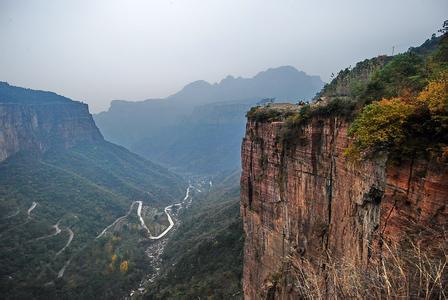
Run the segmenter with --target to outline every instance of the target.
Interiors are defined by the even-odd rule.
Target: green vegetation
[[[354,151],[363,151],[368,149],[385,150],[394,145],[401,145],[406,138],[405,126],[412,114],[413,116],[415,110],[413,106],[400,100],[398,97],[393,99],[376,102],[365,107],[360,115],[351,126],[349,133],[351,135],[356,135],[356,139],[353,145],[346,153],[354,156]]]
[[[370,156],[382,151],[387,151],[394,159],[402,156],[413,157],[424,155],[432,155],[439,159],[447,159],[448,142],[448,35],[443,35],[434,51],[420,51],[414,50],[397,56],[374,76],[370,84],[376,86],[375,93],[370,93],[370,99],[380,100],[371,103],[364,107],[350,128],[349,133],[354,139],[353,144],[347,149],[346,153],[352,160]]]
[[[220,184],[214,185],[212,191],[208,194],[195,193],[193,203],[190,209],[184,212],[183,221],[167,244],[163,258],[164,262],[162,268],[163,272],[158,280],[147,288],[148,292],[145,298],[152,299],[238,299],[242,298],[241,283],[242,270],[243,240],[242,222],[239,213],[239,171],[216,179]]]
[[[57,149],[46,153],[44,160],[46,162],[79,175],[94,182],[99,185],[131,199],[137,200],[144,199],[152,204],[162,207],[166,203],[176,200],[184,193],[184,187],[180,182],[182,181],[180,177],[168,172],[162,167],[142,158],[122,147],[105,141],[93,144],[78,145],[70,149],[70,151],[61,151]],[[163,193],[163,197],[159,196]]]
[[[56,298],[73,299],[111,298],[127,294],[144,275],[151,271],[145,251],[147,244],[141,242],[144,235],[137,217],[135,205],[132,213],[114,234],[107,234],[99,239],[95,239],[100,232],[117,218],[125,215],[133,201],[140,200],[156,209],[182,198],[185,185],[181,178],[143,159],[121,147],[105,142],[80,145],[70,149],[52,149],[43,155],[23,152],[15,155],[0,164],[0,263],[2,267],[0,274],[0,293],[14,298],[27,299],[52,299]],[[57,236],[45,237],[55,232],[54,224],[59,224],[61,231]],[[69,229],[75,234],[69,246],[64,251],[60,252],[70,239]],[[58,272],[69,262],[62,278],[58,278]],[[37,206],[28,217],[27,211],[35,201]],[[115,254],[115,262],[110,261]],[[159,218],[162,223],[167,219]]]
[[[93,299],[98,297],[105,298],[115,298],[125,296],[145,275],[154,271],[144,251],[151,241],[141,242],[144,238],[144,233],[139,225],[139,221],[134,210],[126,222],[120,229],[112,234],[106,235],[102,238],[97,240],[89,241],[81,251],[75,254],[67,271],[63,279],[55,282],[56,291],[53,287],[45,290],[45,294],[54,298],[55,294],[68,298],[79,299],[79,297],[86,299]]]
[[[42,91],[38,91],[30,89],[11,87],[8,83],[0,81],[0,103],[5,103],[28,104],[54,104],[61,103],[65,104],[75,102],[70,99],[52,92]]]
[[[321,101],[316,103],[300,105],[284,104],[277,104],[261,107],[254,107],[247,113],[247,117],[250,121],[263,122],[269,122],[280,121],[285,122],[285,126],[282,129],[280,139],[287,149],[292,149],[298,145],[305,145],[307,142],[304,137],[304,127],[312,118],[322,118],[330,116],[336,116],[348,119],[352,118],[352,116],[356,103],[349,98],[338,97],[327,101]]]
[[[445,64],[446,56],[446,42],[443,38],[434,35],[418,48],[411,48],[406,52],[393,57],[383,56],[365,60],[356,64],[353,69],[348,68],[340,72],[332,82],[326,85],[318,95],[317,99],[324,96],[329,97],[348,97],[357,103],[356,107],[358,111],[365,105],[380,99],[396,97],[404,93],[417,92],[421,90],[426,84],[428,79],[434,71]]]
[[[350,118],[352,115],[354,107],[355,109],[356,102],[349,98],[336,97],[327,103],[323,105],[317,105],[310,107],[309,112],[309,116],[311,117],[324,116],[322,117],[334,116]]]
[[[350,97],[356,100],[359,100],[359,96],[365,91],[366,84],[375,72],[377,72],[392,58],[385,56],[381,56],[374,58],[365,60],[357,63],[353,69],[349,68],[340,71],[338,74],[330,83],[326,84],[320,93],[315,97],[318,99],[324,96],[331,97]]]
[[[374,156],[378,152],[387,152],[392,159],[403,157],[410,158],[423,155],[445,160],[448,155],[448,111],[447,107],[448,49],[448,33],[438,37],[434,35],[419,47],[410,49],[406,52],[392,57],[382,56],[360,62],[352,69],[348,68],[341,71],[331,83],[327,84],[317,96],[314,103],[300,106],[279,106],[275,104],[262,107],[254,107],[246,114],[249,120],[260,122],[269,122],[280,121],[285,122],[281,135],[281,141],[287,149],[293,149],[298,145],[308,144],[304,134],[305,126],[312,120],[330,117],[343,118],[352,123],[348,134],[353,138],[353,143],[344,153],[353,160]]]
[[[283,120],[289,116],[290,116],[294,113],[292,111],[285,109],[278,109],[277,106],[273,106],[267,105],[269,106],[262,106],[264,107],[257,106],[253,107],[247,112],[246,116],[249,120],[257,122],[268,122],[279,121]]]

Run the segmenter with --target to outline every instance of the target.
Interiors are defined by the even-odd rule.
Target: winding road
[[[57,235],[61,233],[61,229],[59,227],[60,219],[56,224],[52,226],[55,230],[55,232],[51,234],[42,236],[34,239],[32,240],[36,240],[35,241],[44,239],[52,237]]]
[[[169,223],[169,225],[160,235],[156,236],[152,236],[151,233],[149,238],[153,240],[157,240],[161,238],[167,234],[172,228],[174,225],[174,223],[168,211],[171,210],[172,206],[177,205],[181,205],[181,203],[177,203],[179,204],[175,204],[165,207],[164,211],[167,216]]]
[[[132,210],[135,203],[137,203],[137,201],[136,201],[132,203],[127,213],[123,216],[118,218],[111,224],[104,229],[96,238],[97,239],[104,235],[107,231],[109,229],[115,225],[115,224],[124,219],[128,217],[130,214]]]
[[[55,257],[57,257],[59,255],[69,246],[72,241],[74,237],[74,233],[73,232],[70,228],[66,228],[66,229],[69,233],[69,238],[65,246],[60,250],[56,253]]]
[[[37,205],[37,202],[32,202],[32,204],[30,208],[29,208],[27,212],[29,218],[30,216],[31,218],[31,213]]]
[[[169,226],[159,235],[155,236],[152,235],[148,227],[147,227],[141,214],[143,203],[142,201],[134,201],[131,205],[126,215],[122,216],[118,218],[111,224],[104,229],[96,238],[97,239],[104,235],[109,229],[115,225],[120,221],[126,218],[131,214],[134,204],[138,203],[137,215],[143,228],[147,231],[149,235],[149,239],[156,240],[160,239],[166,235],[174,226],[174,222],[169,212],[170,212],[173,206],[181,206],[190,196],[190,191],[193,186],[189,185],[187,188],[185,197],[183,198],[182,202],[178,203],[172,204],[164,208],[164,211],[167,216],[169,222]],[[187,205],[191,204],[190,200]]]
[[[13,230],[14,229],[24,225],[31,221],[31,213],[37,205],[37,202],[32,202],[32,203],[31,207],[27,210],[27,214],[28,216],[25,222],[22,223],[12,227],[8,229],[7,229],[1,233],[0,234],[0,238],[4,236],[4,234]]]
[[[167,243],[168,239],[164,239],[159,242],[153,243],[147,248],[146,252],[147,256],[151,259],[151,263],[157,271],[147,275],[147,277],[140,282],[139,287],[130,291],[129,296],[131,297],[136,294],[143,295],[145,289],[145,285],[149,282],[154,282],[155,278],[159,276],[160,272],[161,264],[161,256],[163,253]],[[174,206],[179,206],[179,209],[184,207],[188,208],[192,201],[191,193],[192,189],[198,190],[198,188],[190,184],[187,188],[185,196],[180,203],[177,203],[169,205],[164,208],[164,211],[167,216],[169,223],[169,225],[160,235],[154,236],[150,234],[149,239],[154,240],[159,240],[163,238],[166,234],[172,230],[175,224],[173,218],[170,213]],[[141,223],[145,223],[144,222],[140,215],[141,210],[138,210],[139,215]]]
[[[14,213],[10,215],[3,217],[3,219],[8,219],[14,217],[18,215],[20,211],[20,209],[16,209],[18,210]]]
[[[143,228],[145,228],[145,229],[148,233],[149,234],[151,235],[150,231],[146,225],[141,215],[142,206],[142,204],[143,206],[142,201],[136,201],[139,205],[137,210],[137,214],[140,220],[140,222]]]
[[[164,211],[167,216],[169,222],[169,226],[159,235],[158,236],[154,236],[150,235],[150,239],[155,240],[159,239],[163,237],[171,230],[174,225],[174,223],[170,214],[169,213],[171,210],[173,206],[181,206],[190,196],[190,190],[192,187],[193,186],[189,185],[186,191],[186,194],[182,202],[170,205],[166,207],[165,207]],[[192,202],[190,201],[188,204],[189,204]]]
[[[72,258],[68,259],[70,260],[67,260],[63,267],[59,270],[57,278],[62,278],[66,269],[71,262]]]

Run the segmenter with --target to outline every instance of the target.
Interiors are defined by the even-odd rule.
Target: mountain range
[[[245,112],[263,98],[275,98],[277,102],[293,102],[310,99],[322,88],[324,82],[317,76],[311,76],[290,66],[269,69],[249,78],[227,76],[218,83],[212,84],[205,81],[196,81],[187,85],[180,91],[173,95],[163,99],[152,99],[135,102],[119,100],[112,101],[109,110],[93,116],[95,121],[103,133],[106,139],[124,146],[147,158],[179,171],[207,174],[215,174],[221,171],[228,171],[239,167],[239,149],[245,126]]]

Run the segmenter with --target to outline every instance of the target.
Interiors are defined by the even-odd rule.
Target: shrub
[[[250,120],[258,122],[265,122],[276,121],[281,119],[285,116],[284,115],[281,111],[267,107],[263,107],[255,106],[257,107],[253,107],[247,112],[246,117]]]
[[[306,140],[303,134],[303,127],[308,121],[311,118],[312,114],[311,106],[308,104],[302,107],[299,112],[287,117],[285,124],[286,123],[281,132],[281,141],[284,145],[286,149],[291,149],[299,144],[302,145],[306,144]]]
[[[377,259],[371,261],[367,267],[363,268],[354,263],[352,259],[337,259],[328,254],[328,262],[325,262],[325,270],[327,281],[325,288],[321,274],[316,268],[316,263],[306,259],[302,260],[301,267],[295,278],[295,287],[301,299],[327,299],[329,295],[324,292],[326,288],[334,299],[446,299],[447,295],[448,274],[447,269],[447,254],[445,250],[447,246],[446,237],[439,246],[442,253],[433,253],[419,243],[411,243],[406,247],[401,248],[394,244],[383,242],[383,255]],[[322,263],[326,260],[322,257]]]
[[[406,136],[404,129],[405,125],[415,108],[411,105],[406,103],[399,98],[385,99],[378,102],[373,103],[366,106],[356,120],[354,121],[349,130],[349,135],[356,138],[349,153],[353,154],[357,152],[371,151],[375,151],[388,148],[393,145],[397,145],[402,143]]]
[[[354,143],[344,152],[348,157],[357,159],[369,153],[373,154],[381,150],[385,150],[394,155],[407,153],[414,155],[418,153],[433,152],[437,148],[440,156],[448,142],[448,72],[440,72],[436,78],[429,82],[425,89],[416,96],[411,93],[405,93],[400,97],[380,100],[366,106],[352,124],[349,130],[349,135],[354,137]]]
[[[355,106],[355,101],[348,99],[335,98],[333,99],[325,105],[316,106],[311,110],[311,115],[316,116],[343,116],[350,117],[354,110]]]
[[[433,115],[437,115],[444,114],[448,113],[448,70],[440,74],[439,78],[429,82],[425,89],[418,95],[418,100],[426,103],[430,111]]]

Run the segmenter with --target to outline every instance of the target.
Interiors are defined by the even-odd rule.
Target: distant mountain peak
[[[183,90],[194,89],[207,88],[211,86],[212,85],[208,82],[204,80],[197,80],[190,83],[185,86],[184,86]]]
[[[290,65],[283,65],[285,66],[273,67],[274,68],[269,68],[264,72],[273,72],[271,71],[280,72],[290,72],[301,73],[305,73],[306,72],[300,71],[296,68]]]
[[[177,168],[184,171],[195,170],[212,173],[219,169],[238,168],[240,145],[246,123],[245,112],[263,98],[275,98],[280,102],[296,102],[300,99],[311,99],[322,88],[323,84],[319,77],[310,76],[291,66],[282,66],[266,70],[250,78],[246,78],[229,75],[212,84],[202,80],[192,82],[175,94],[157,101],[149,100],[132,103],[113,101],[110,111],[95,115],[95,120],[108,140],[128,146],[149,158]]]
[[[234,76],[230,75],[228,75],[220,81],[219,84],[221,84],[233,81],[233,80],[237,80]],[[238,78],[241,79],[241,78],[242,77]]]
[[[284,100],[292,100],[298,98],[311,98],[324,84],[319,76],[312,76],[289,65],[266,69],[250,78],[236,77],[228,75],[219,82],[212,84],[203,80],[197,80],[185,86],[182,90],[168,98],[180,99],[184,102],[191,102],[193,104],[236,100],[252,98],[275,97]]]
[[[287,66],[283,66],[272,68],[270,68],[264,71],[259,72],[258,74],[254,76],[254,78],[267,77],[279,76],[283,77],[288,76],[294,76],[309,77],[313,77],[315,76],[311,76],[304,72],[299,70],[292,66],[286,65]]]

